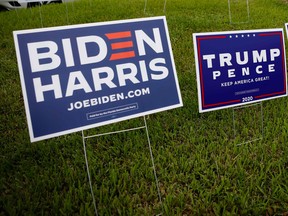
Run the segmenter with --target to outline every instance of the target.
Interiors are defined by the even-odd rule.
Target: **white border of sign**
[[[18,0],[19,3],[26,3],[37,2],[41,3],[44,1],[40,0]]]
[[[184,106],[183,105],[177,74],[171,45],[166,18],[165,16],[160,16],[156,17],[142,18],[123,20],[102,22],[98,23],[83,24],[66,26],[35,29],[27,30],[14,31],[13,33],[15,45],[16,53],[18,61],[18,67],[20,76],[23,95],[28,125],[31,142],[33,142],[55,137],[76,132],[110,124],[126,120],[143,116],[172,109]],[[164,24],[166,32],[167,39],[170,56],[171,58],[172,68],[175,78],[175,83],[177,90],[179,100],[179,104],[174,105],[162,108],[140,113],[128,116],[95,124],[80,127],[51,134],[38,137],[35,138],[33,131],[29,106],[26,89],[24,76],[19,47],[18,46],[18,42],[17,35],[20,34],[40,32],[70,29],[82,27],[97,26],[101,26],[109,24],[128,23],[139,21],[155,20],[156,19],[163,19]]]
[[[288,23],[285,23],[285,27],[287,38],[288,40]]]
[[[271,97],[248,102],[240,103],[224,106],[208,109],[203,110],[202,107],[202,103],[201,86],[199,70],[200,71],[198,61],[199,63],[198,54],[196,37],[200,35],[202,36],[206,35],[207,36],[214,35],[212,36],[218,35],[229,34],[233,34],[237,33],[238,34],[247,33],[268,32],[282,31],[284,35],[283,28],[277,28],[273,29],[263,29],[251,30],[231,31],[215,32],[199,33],[195,33],[191,36],[193,36],[194,51],[196,70],[197,84],[198,98],[198,102],[199,112],[201,113],[213,111],[223,109],[234,107],[236,107],[244,105],[251,104],[267,100],[279,98],[283,97],[288,96],[287,82],[287,78],[286,79],[286,93],[285,95],[275,96]],[[285,77],[287,77],[287,68],[286,63],[285,42],[283,37],[284,58],[285,73]],[[288,29],[288,25],[287,23],[287,27]]]

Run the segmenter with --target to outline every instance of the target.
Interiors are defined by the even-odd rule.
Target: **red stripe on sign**
[[[260,96],[255,96],[255,98],[259,99],[264,97],[268,97],[281,94],[285,94],[286,90],[285,88],[285,91],[272,93],[268,94],[258,95]]]
[[[240,100],[238,101],[221,102],[217,104],[206,105],[205,102],[205,95],[204,88],[203,73],[202,62],[201,45],[201,41],[205,40],[216,39],[224,39],[228,38],[224,35],[217,35],[215,36],[204,36],[197,38],[197,46],[198,58],[199,72],[201,87],[201,95],[202,109],[207,107],[212,106],[220,105],[232,102],[240,102]]]
[[[115,39],[124,38],[131,37],[131,31],[124,31],[126,32],[122,32],[108,33],[104,35],[106,35],[108,39]]]
[[[113,43],[111,44],[112,50],[125,48],[129,48],[133,47],[133,43],[132,41],[129,41],[125,42]]]
[[[218,36],[208,36],[204,37],[204,36],[200,38],[198,38],[199,41],[202,40],[219,39],[224,39],[227,37],[225,35],[222,35]]]
[[[123,52],[112,54],[110,58],[110,62],[112,60],[117,60],[122,59],[135,57],[135,53],[134,51],[130,51],[128,52]]]
[[[205,107],[211,107],[216,106],[229,104],[234,103],[238,103],[236,102],[240,103],[242,101],[240,100],[232,100],[230,101],[224,102],[220,102],[218,103],[205,105]]]
[[[284,57],[284,54],[282,54],[282,61],[283,75],[284,85],[283,83],[284,88],[282,92],[278,92],[270,94],[264,95],[256,96],[256,98],[259,98],[267,96],[271,96],[282,93],[283,94],[287,93],[286,92],[286,78],[285,63],[286,61]],[[282,51],[281,49],[282,53],[285,53],[284,42],[283,38],[282,31],[278,31],[280,32],[263,33],[259,34],[261,36],[280,36],[281,45]]]
[[[278,32],[273,32],[271,33],[262,33],[258,35],[261,36],[273,36],[274,35],[278,36],[282,33]]]

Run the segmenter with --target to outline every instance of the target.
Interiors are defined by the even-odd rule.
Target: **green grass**
[[[196,77],[192,38],[192,33],[246,29],[283,28],[288,19],[288,4],[280,0],[250,0],[250,22],[230,25],[227,1],[217,0],[167,0],[166,15],[184,106],[178,109],[151,115],[147,120],[160,188],[165,215],[276,215],[288,213],[288,99],[284,98],[263,102],[264,138],[249,144],[237,146],[237,144],[261,136],[259,105],[249,109],[235,110],[236,126],[237,132],[234,140],[233,119],[233,109],[228,109],[202,114],[198,113]],[[89,0],[80,0],[69,4],[48,5],[43,7],[0,13],[0,147],[0,215],[93,215],[94,211],[85,164],[81,133],[76,133],[30,144],[12,34],[13,30],[27,29],[143,17],[163,14],[163,1],[148,0],[146,14],[143,13],[145,0]],[[162,212],[157,193],[145,130],[130,132],[91,139],[87,141],[87,151],[97,206],[100,215],[153,215]],[[143,125],[143,120],[140,118],[86,131],[86,135],[139,126]]]

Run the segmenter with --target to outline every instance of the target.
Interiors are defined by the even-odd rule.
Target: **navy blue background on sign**
[[[198,57],[200,89],[201,95],[201,105],[203,111],[217,108],[224,108],[228,106],[266,99],[282,95],[286,95],[286,76],[284,48],[282,31],[268,32],[235,32],[224,34],[196,35]],[[231,65],[220,66],[219,57],[219,53],[228,53],[232,55]],[[253,63],[253,50],[259,53],[263,50],[266,50],[267,61]],[[236,61],[236,52],[240,52],[240,56],[243,61],[244,57],[243,52],[248,52],[248,56],[249,60],[247,64],[239,65]],[[270,49],[280,49],[280,56],[271,62]],[[212,60],[212,68],[208,67],[207,60],[202,59],[204,55],[210,55],[215,54],[215,59]],[[213,80],[213,71],[220,71],[221,75]],[[242,68],[249,68],[249,74],[242,74]],[[269,72],[268,67],[273,63],[274,72]],[[228,77],[228,70],[234,70],[232,77]],[[260,75],[256,71],[257,66],[262,72]]]
[[[114,120],[124,117],[164,108],[168,109],[169,107],[182,104],[179,91],[178,91],[173,63],[169,49],[169,45],[163,18],[159,19],[123,23],[116,23],[105,25],[86,26],[74,28],[51,30],[19,34],[17,35],[28,102],[34,136],[35,138],[89,125],[96,125],[107,121]],[[28,43],[43,41],[53,41],[57,43],[58,47],[57,55],[63,57],[62,39],[69,38],[71,41],[75,65],[72,67],[66,67],[64,58],[61,59],[61,64],[57,69],[32,73],[31,70],[27,46]],[[91,64],[81,65],[76,42],[76,37],[96,35],[105,40],[108,48],[108,53],[106,57],[103,61]],[[153,39],[153,28],[159,28],[164,52],[158,54],[146,44],[146,56],[139,56],[135,35],[135,30],[142,30]],[[41,78],[42,85],[47,85],[52,83],[51,75],[59,75],[63,97],[56,100],[53,91],[44,92],[44,102],[36,102],[33,79],[39,77]],[[102,85],[103,89],[95,92],[91,70],[99,67],[110,67],[114,72],[114,77],[113,82],[118,86],[115,88],[110,88],[106,85]],[[81,71],[93,92],[85,93],[83,89],[74,91],[73,96],[65,97],[68,79],[71,72]],[[125,86],[119,86],[119,82],[115,65],[130,63],[136,64],[138,72],[136,78],[141,82],[134,84],[128,80]],[[117,94],[125,94],[125,99],[69,111],[70,103]],[[134,46],[129,48],[125,48],[124,51],[134,51],[135,57],[110,61],[111,54],[119,52],[111,49],[111,43],[124,42],[129,40],[132,41]],[[156,74],[160,74],[160,72],[152,72],[149,68],[149,62],[156,58],[164,58],[167,63],[156,65],[165,67],[169,70],[169,74],[165,79],[159,80],[155,80],[151,79],[151,73]],[[137,104],[138,107],[124,112],[117,112],[113,115],[104,115],[100,118],[87,118],[87,114],[105,110],[111,110],[111,108],[123,107],[130,104]],[[105,34],[109,33],[124,32],[131,31],[131,37],[109,40]],[[130,98],[126,97],[128,92],[149,88],[149,94],[142,95],[138,97]],[[143,82],[141,77],[139,61],[145,61],[148,74],[148,81]],[[91,44],[88,49],[88,56],[96,55],[99,51],[97,45]]]

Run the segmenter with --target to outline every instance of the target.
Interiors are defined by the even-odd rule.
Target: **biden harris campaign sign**
[[[268,29],[266,30],[236,31],[228,32],[206,33],[199,33],[193,34],[194,49],[195,55],[198,90],[199,111],[204,112],[252,103],[288,95],[287,94],[286,79],[286,64],[283,29]]]
[[[32,142],[65,134],[158,112],[182,106],[182,101],[175,68],[166,21],[165,17],[147,18],[88,24],[18,31],[14,31],[14,38],[24,99],[30,135]]]

